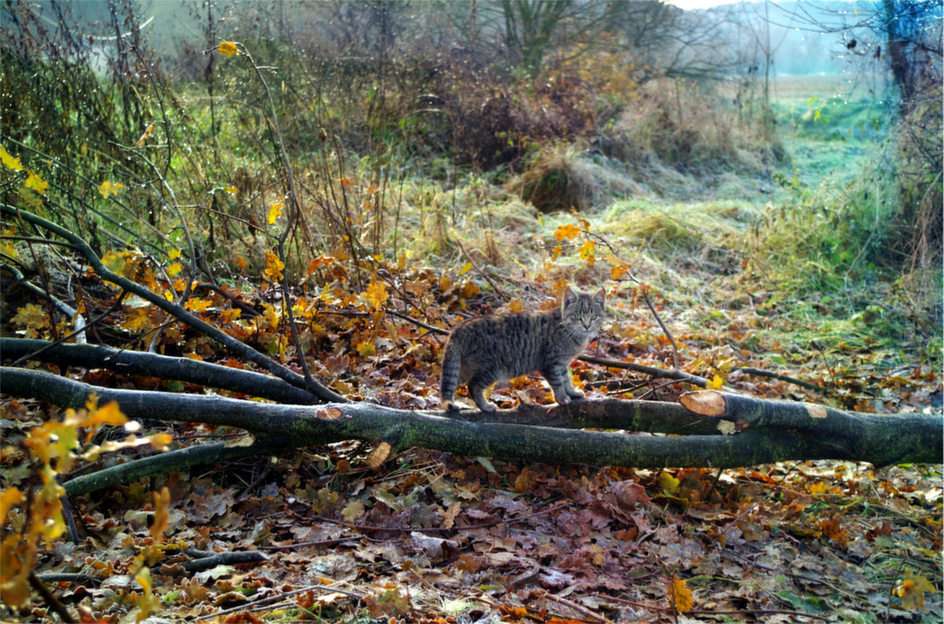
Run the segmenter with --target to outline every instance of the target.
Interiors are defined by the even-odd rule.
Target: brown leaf
[[[371,469],[376,470],[386,461],[390,454],[392,449],[391,445],[388,442],[382,441],[373,449],[366,460],[367,464]]]

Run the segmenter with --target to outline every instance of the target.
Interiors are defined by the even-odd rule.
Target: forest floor
[[[685,469],[651,470],[525,465],[416,449],[386,458],[367,445],[351,441],[271,459],[258,458],[168,478],[171,502],[164,562],[152,567],[153,590],[161,604],[148,621],[328,621],[529,622],[939,622],[944,614],[941,597],[942,466],[909,465],[882,468],[849,462],[787,462],[735,470]],[[881,151],[882,122],[860,101],[841,102],[792,84],[776,109],[790,163],[759,177],[730,176],[709,185],[678,177],[679,191],[610,201],[585,213],[540,216],[505,190],[480,180],[439,193],[437,212],[403,212],[400,263],[388,265],[390,302],[405,315],[444,329],[472,314],[553,305],[550,295],[571,278],[585,289],[606,285],[611,319],[591,353],[668,369],[676,356],[681,368],[759,397],[813,401],[871,413],[941,410],[940,335],[926,336],[906,321],[899,284],[876,279],[865,294],[859,280],[824,291],[789,290],[797,275],[770,280],[772,259],[764,263],[762,229],[774,219],[787,219],[801,197],[823,187],[838,189]],[[348,315],[322,315],[303,306],[296,313],[319,327],[309,346],[322,355],[311,372],[345,395],[408,409],[436,409],[440,336],[391,314],[379,321]],[[139,484],[72,501],[86,536],[79,544],[59,540],[39,572],[81,572],[92,577],[81,583],[48,583],[65,604],[84,607],[102,618],[127,618],[143,589],[128,573],[134,557],[150,540],[151,486]],[[573,372],[589,396],[674,400],[691,386],[576,362]],[[270,559],[262,563],[218,566],[193,574],[183,568],[187,546],[209,551],[264,550]],[[45,417],[32,401],[4,401],[1,425],[5,444],[14,444]],[[544,383],[532,376],[495,390],[491,398],[507,409],[519,401],[552,403]],[[198,424],[171,428],[179,444],[240,434]],[[816,391],[778,380],[732,372],[744,365],[773,370],[822,387]],[[22,457],[3,455],[3,480],[17,484],[29,474]],[[645,284],[676,345],[659,327],[630,275]],[[116,386],[147,381],[94,370],[85,381]],[[350,308],[354,299],[322,294],[321,304]],[[193,353],[218,360],[205,342],[189,338]],[[609,166],[592,155],[579,156],[595,172]],[[206,317],[230,322],[211,310]]]

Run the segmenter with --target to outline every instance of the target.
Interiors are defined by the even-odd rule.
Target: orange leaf
[[[581,232],[580,228],[574,224],[565,224],[567,225],[562,225],[557,228],[554,235],[556,240],[561,241],[575,239]]]
[[[668,597],[671,605],[678,613],[684,613],[692,610],[694,603],[694,598],[692,590],[688,587],[685,580],[673,577],[668,589]]]

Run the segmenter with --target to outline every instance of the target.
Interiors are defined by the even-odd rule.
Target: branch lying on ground
[[[620,360],[616,360],[587,355],[578,356],[579,360],[612,368],[617,368],[636,371],[655,377],[660,378],[675,379],[693,384],[703,388],[708,386],[709,381],[705,378],[678,370],[669,370],[627,362]]]
[[[257,563],[266,561],[270,558],[264,553],[259,551],[239,551],[216,553],[192,549],[188,549],[187,554],[195,558],[189,561],[183,562],[183,567],[189,572],[193,573],[212,568],[221,565],[236,565],[250,563]]]
[[[79,496],[118,485],[132,482],[148,477],[187,469],[193,466],[214,464],[222,462],[263,455],[275,454],[289,445],[258,441],[249,446],[227,446],[222,443],[203,444],[150,456],[109,467],[89,474],[76,477],[62,484],[69,497]]]
[[[0,202],[0,211],[16,216],[56,234],[69,241],[89,263],[94,271],[103,279],[117,285],[151,303],[236,353],[261,366],[276,376],[296,387],[308,390],[315,396],[325,401],[346,402],[345,398],[315,380],[306,381],[304,377],[291,370],[246,344],[230,336],[218,328],[202,320],[181,307],[169,301],[140,284],[115,273],[106,267],[92,249],[82,238],[60,226],[34,214]]]
[[[152,376],[198,384],[209,387],[228,390],[284,403],[299,404],[314,404],[320,402],[306,391],[288,384],[280,379],[258,373],[190,359],[160,355],[146,352],[122,350],[102,345],[84,345],[62,344],[52,346],[48,341],[28,339],[0,338],[0,357],[4,360],[29,360],[87,368],[108,368],[121,373]]]
[[[646,467],[737,467],[795,459],[836,459],[871,462],[879,466],[899,462],[943,462],[944,417],[915,414],[879,415],[855,413],[804,404],[763,401],[714,392],[689,394],[688,405],[712,404],[721,396],[723,416],[703,416],[714,426],[734,430],[732,420],[753,423],[747,431],[731,435],[691,435],[667,437],[488,422],[508,416],[475,414],[477,423],[436,414],[389,408],[369,403],[339,403],[316,406],[269,405],[220,397],[102,388],[39,371],[0,367],[0,391],[11,395],[41,398],[61,406],[81,406],[93,392],[104,402],[115,400],[128,417],[227,425],[264,433],[295,445],[314,445],[353,439],[387,442],[396,449],[424,447],[473,456],[486,456],[528,462]],[[543,410],[552,422],[556,417],[575,420],[598,409],[614,420],[642,419],[655,426],[660,420],[657,414],[677,417],[672,426],[658,429],[678,429],[686,408],[675,404],[616,400],[607,402],[583,401]],[[687,415],[691,420],[710,411],[700,407]],[[817,429],[821,411],[826,414],[824,430]],[[703,394],[709,397],[704,401],[690,399]]]

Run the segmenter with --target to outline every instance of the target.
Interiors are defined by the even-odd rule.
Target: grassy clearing
[[[885,224],[900,203],[884,144],[888,126],[881,107],[864,99],[802,97],[798,90],[795,97],[779,101],[774,109],[789,161],[771,171],[772,184],[749,168],[700,178],[655,161],[629,168],[623,161],[572,147],[558,147],[539,158],[535,171],[566,170],[580,177],[585,194],[579,213],[561,211],[543,215],[516,195],[479,182],[475,193],[462,185],[455,191],[439,190],[435,208],[420,211],[425,217],[405,220],[416,227],[413,257],[419,260],[446,259],[461,264],[465,258],[447,240],[451,235],[495,272],[511,281],[537,278],[545,286],[561,275],[572,275],[581,283],[603,280],[616,293],[633,294],[625,285],[607,282],[606,265],[587,269],[572,250],[554,259],[555,229],[584,218],[591,231],[607,240],[640,279],[654,287],[670,328],[683,341],[683,349],[693,366],[716,366],[733,356],[732,345],[719,343],[717,335],[732,331],[741,337],[737,348],[775,367],[854,372],[856,363],[892,368],[916,362],[933,366],[940,363],[941,329],[921,320],[928,307],[909,282],[883,263]],[[614,307],[613,332],[625,332],[633,324],[640,345],[655,344],[660,331],[644,308],[625,299]],[[521,193],[521,184],[507,187]]]

